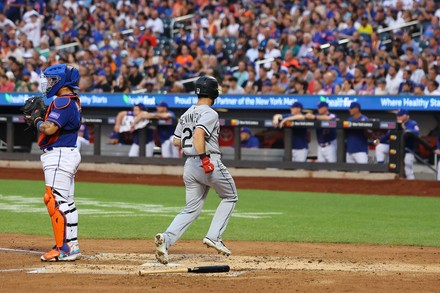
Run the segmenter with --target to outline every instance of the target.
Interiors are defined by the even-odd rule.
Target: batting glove
[[[211,163],[209,158],[207,157],[206,157],[202,159],[202,166],[204,170],[205,174],[212,173],[214,170],[214,164]]]

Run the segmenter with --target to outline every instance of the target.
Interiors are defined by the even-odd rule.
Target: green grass
[[[283,192],[252,190],[239,190],[239,200],[234,214],[224,235],[225,240],[287,241],[388,244],[405,245],[440,246],[440,238],[438,231],[440,220],[440,198],[388,196],[369,196],[338,194],[326,194],[303,192]],[[116,184],[76,183],[76,201],[80,216],[79,237],[84,238],[98,238],[151,239],[155,233],[166,229],[174,217],[185,205],[184,187],[174,187]],[[44,190],[44,181],[31,181],[0,180],[0,233],[19,233],[52,236],[52,228],[42,198]],[[200,239],[204,237],[219,201],[215,193],[211,191],[202,213],[183,235],[182,239]]]

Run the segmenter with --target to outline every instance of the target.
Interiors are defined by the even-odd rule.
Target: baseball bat
[[[140,276],[151,274],[160,274],[181,273],[216,273],[229,272],[230,268],[228,265],[215,265],[213,266],[201,266],[190,268],[181,268],[165,270],[140,270],[139,273]]]

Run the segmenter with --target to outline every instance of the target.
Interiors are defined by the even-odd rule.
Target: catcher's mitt
[[[29,126],[36,126],[36,122],[40,121],[38,120],[43,120],[46,114],[47,107],[42,97],[36,96],[34,96],[25,101],[24,105],[22,106],[21,111],[23,112],[25,121]]]

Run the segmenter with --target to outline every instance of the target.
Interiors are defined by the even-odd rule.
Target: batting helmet
[[[78,69],[64,64],[59,64],[48,67],[41,75],[40,78],[40,90],[44,97],[50,98],[56,94],[60,88],[65,87],[65,86],[74,89],[79,89],[78,85],[80,77]]]
[[[218,81],[214,77],[208,76],[202,76],[197,79],[197,80],[195,84],[195,92],[199,97],[202,96],[207,96],[212,99],[216,99],[218,97],[219,93],[218,87],[219,87]]]

